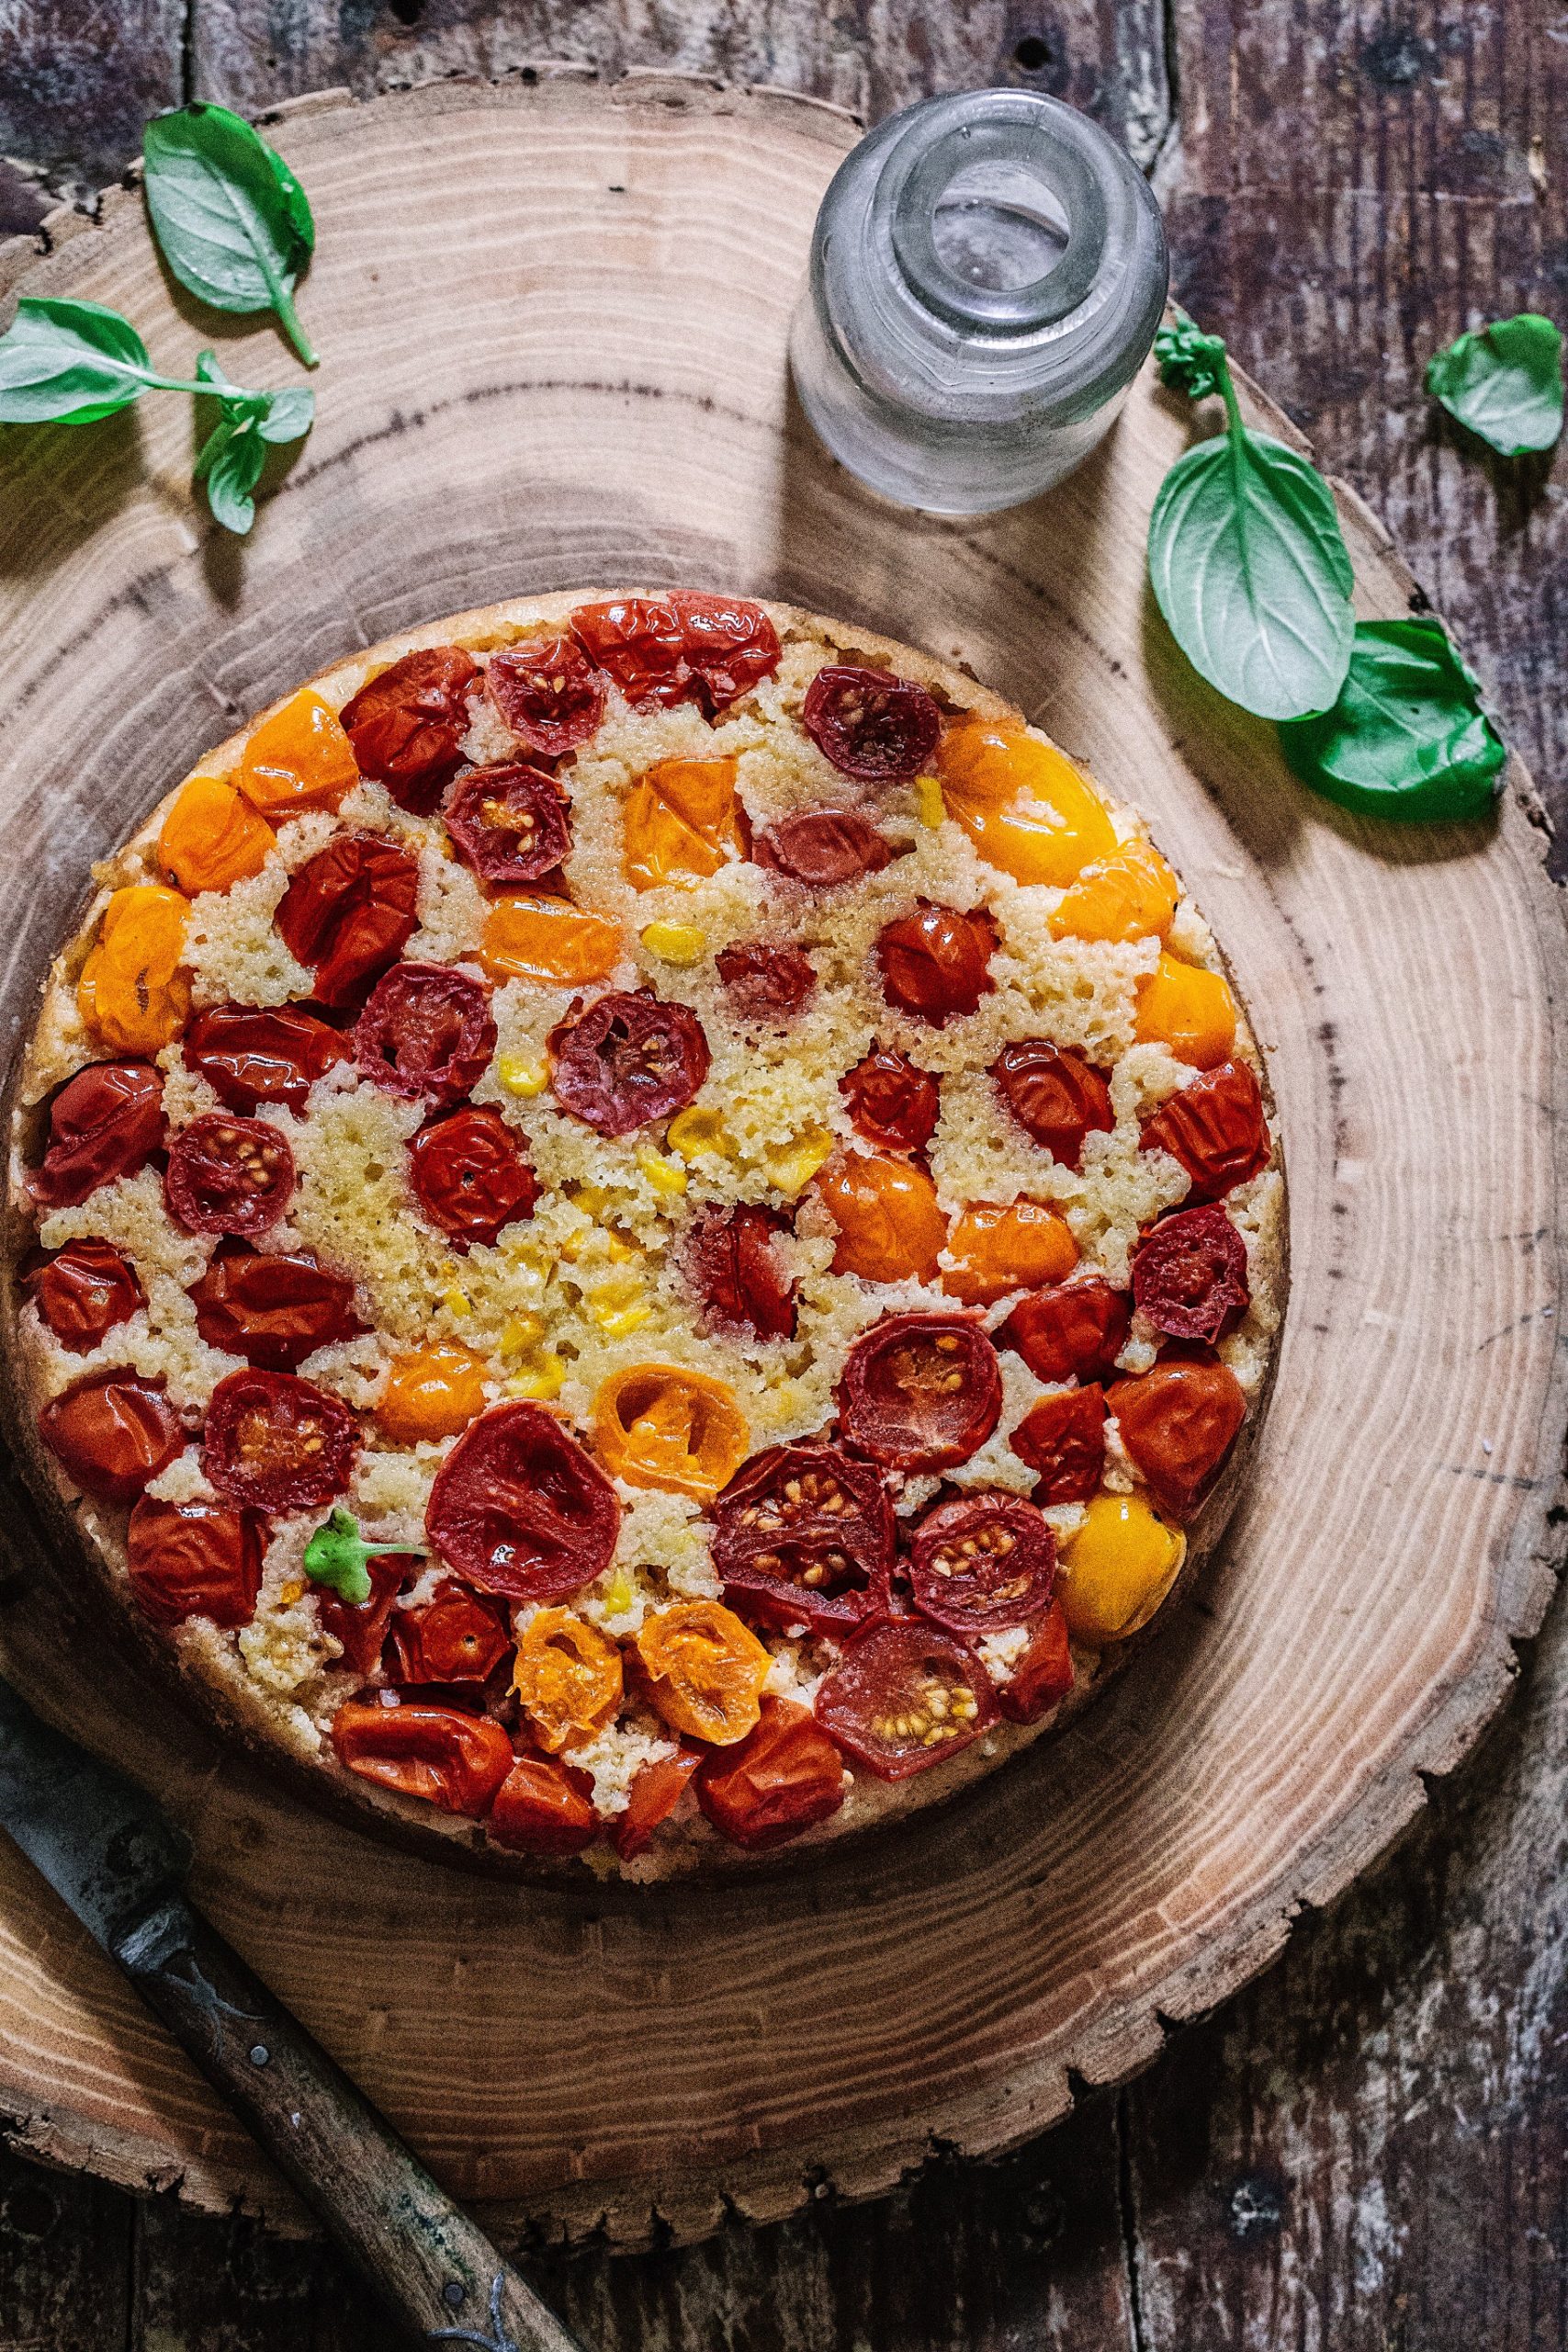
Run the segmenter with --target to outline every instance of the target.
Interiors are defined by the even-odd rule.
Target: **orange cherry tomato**
[[[183,787],[164,822],[157,847],[160,865],[186,895],[228,890],[234,883],[259,874],[276,841],[272,828],[232,786],[210,776],[196,776]]]
[[[1110,855],[1117,846],[1113,828],[1100,798],[1065,754],[1016,723],[990,721],[970,717],[946,730],[937,758],[945,807],[985,859],[1023,884],[1071,885],[1090,860]]]
[[[512,1850],[541,1856],[567,1856],[581,1852],[597,1837],[599,1825],[589,1797],[587,1777],[544,1757],[525,1755],[517,1758],[497,1794],[485,1822],[490,1838]]]
[[[599,1388],[594,1409],[594,1440],[599,1457],[610,1473],[629,1484],[709,1500],[726,1486],[750,1451],[750,1429],[728,1385],[708,1375],[665,1363],[632,1366],[607,1378]]]
[[[319,695],[307,687],[254,731],[243,751],[234,778],[240,791],[262,814],[288,818],[309,808],[336,808],[361,777],[351,742],[336,715]]]
[[[490,1718],[423,1700],[394,1706],[352,1700],[341,1706],[332,1724],[333,1746],[340,1761],[350,1770],[400,1793],[421,1798],[448,1812],[478,1817],[486,1812],[514,1763],[511,1741],[502,1726]]]
[[[1138,839],[1085,866],[1048,920],[1051,935],[1123,944],[1150,936],[1167,937],[1181,891],[1176,875],[1151,842]]]
[[[730,757],[709,761],[668,760],[647,771],[628,794],[623,811],[624,868],[626,879],[641,891],[674,880],[711,876],[726,863],[726,850],[740,847],[735,786],[737,760]]]
[[[942,1272],[942,1288],[967,1305],[987,1306],[1019,1289],[1032,1290],[1064,1279],[1077,1264],[1078,1249],[1064,1218],[1046,1204],[1021,1198],[1008,1205],[978,1203],[964,1211],[953,1229],[947,1252],[956,1262]]]
[[[574,985],[607,977],[624,953],[621,933],[615,925],[562,898],[513,896],[497,899],[485,918],[478,960],[494,979],[522,978],[545,983]]]
[[[381,1430],[397,1443],[411,1444],[458,1434],[486,1408],[484,1359],[457,1344],[437,1341],[428,1347],[395,1360],[375,1414]]]
[[[729,1746],[745,1737],[760,1720],[761,1690],[771,1667],[771,1653],[740,1619],[720,1602],[704,1600],[679,1604],[647,1617],[634,1640],[647,1679],[649,1699],[662,1719],[674,1729],[714,1746]]]
[[[1229,1059],[1235,1039],[1237,1013],[1234,996],[1224,977],[1161,953],[1155,971],[1139,985],[1133,1032],[1140,1042],[1164,1043],[1175,1058],[1207,1070]]]
[[[659,1759],[644,1767],[631,1784],[626,1809],[616,1817],[611,1838],[620,1860],[631,1860],[646,1850],[657,1830],[674,1809],[703,1758],[703,1751],[682,1747],[675,1756]]]
[[[592,1736],[618,1709],[624,1679],[620,1650],[615,1641],[594,1625],[562,1606],[540,1608],[518,1642],[513,1683],[539,1745],[554,1754]]]
[[[135,885],[114,891],[103,916],[96,943],[87,956],[78,981],[77,997],[81,1015],[94,1036],[112,1052],[152,1056],[183,1031],[191,1011],[191,980],[182,963],[188,902],[179,892],[153,885]]]
[[[817,1179],[818,1190],[840,1231],[832,1269],[875,1282],[896,1282],[912,1277],[926,1281],[938,1279],[938,1255],[947,1239],[947,1222],[938,1204],[934,1184],[922,1169],[901,1158],[845,1152],[838,1155]]]

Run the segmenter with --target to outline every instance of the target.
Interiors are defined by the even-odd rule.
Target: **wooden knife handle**
[[[466,2215],[442,2192],[403,2143],[327,2055],[183,1897],[175,1894],[117,1940],[114,1956],[199,2068],[239,2113],[303,2199],[418,2343],[480,2347],[480,2352],[582,2352],[580,2346]]]

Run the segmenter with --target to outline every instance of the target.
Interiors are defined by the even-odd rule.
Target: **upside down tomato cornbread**
[[[86,922],[52,970],[20,1088],[12,1188],[32,1223],[17,1329],[44,1459],[119,1592],[250,1729],[389,1813],[500,1850],[646,1877],[840,1834],[946,1792],[1062,1718],[1168,1598],[1195,1534],[1212,1541],[1228,1459],[1262,1401],[1283,1298],[1281,1174],[1257,1050],[1205,924],[1134,811],[1111,806],[1058,748],[967,677],[903,648],[785,607],[680,592],[506,604],[355,656],[205,759],[107,867]]]

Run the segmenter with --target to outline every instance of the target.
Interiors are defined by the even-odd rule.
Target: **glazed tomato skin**
[[[713,1555],[728,1603],[766,1623],[783,1627],[804,1623],[821,1631],[843,1631],[886,1605],[896,1537],[893,1509],[876,1470],[828,1443],[773,1447],[746,1464],[716,1505]]]
[[[687,1272],[712,1319],[720,1326],[748,1329],[760,1339],[793,1338],[796,1326],[794,1278],[782,1270],[772,1247],[774,1236],[790,1231],[788,1220],[778,1212],[751,1204],[742,1204],[728,1211],[712,1205],[701,1212],[688,1236],[685,1253]]]
[[[358,1335],[365,1328],[354,1311],[354,1281],[321,1269],[311,1252],[264,1254],[242,1246],[220,1245],[205,1272],[190,1289],[199,1336],[206,1343],[271,1372],[291,1372],[319,1348]]]
[[[443,808],[443,820],[460,859],[484,883],[500,887],[535,882],[557,868],[570,853],[572,839],[566,804],[551,775],[524,764],[509,763],[476,768],[451,790]]]
[[[858,1134],[883,1150],[921,1152],[934,1133],[940,1111],[940,1085],[936,1076],[917,1067],[902,1054],[877,1046],[840,1081],[840,1091],[850,1103],[852,1121]]]
[[[361,1004],[377,978],[395,961],[416,927],[419,867],[414,857],[377,836],[349,834],[337,837],[294,874],[275,917],[276,927],[292,956],[314,971],[316,998],[332,1008]]]
[[[49,1139],[41,1163],[28,1180],[28,1193],[43,1208],[78,1206],[103,1184],[137,1172],[163,1145],[165,1129],[161,1073],[143,1062],[95,1063],[78,1072],[61,1090],[51,1105]]]
[[[671,759],[657,763],[638,777],[623,808],[623,869],[626,879],[638,890],[714,876],[741,846],[741,819],[736,797],[737,761],[730,755],[717,760]]]
[[[800,723],[829,762],[842,774],[865,781],[910,779],[930,763],[941,732],[940,712],[931,695],[919,684],[868,667],[829,663],[816,673],[803,703]]]
[[[374,1412],[379,1428],[395,1442],[411,1445],[460,1433],[486,1408],[486,1360],[455,1343],[433,1340],[421,1349],[395,1359]]]
[[[1010,1679],[998,1689],[998,1702],[1003,1716],[1021,1724],[1036,1722],[1071,1692],[1075,1681],[1066,1617],[1060,1602],[1055,1600],[1033,1632],[1029,1645],[1015,1663]]]
[[[1136,839],[1084,867],[1047,921],[1053,938],[1073,937],[1123,943],[1152,936],[1164,940],[1170,929],[1181,890],[1176,876],[1150,842]]]
[[[1271,1147],[1258,1080],[1247,1064],[1226,1062],[1195,1079],[1142,1122],[1142,1148],[1164,1150],[1178,1160],[1191,1181],[1189,1204],[1213,1203],[1261,1171],[1269,1163]]]
[[[632,1782],[627,1807],[616,1818],[610,1837],[619,1860],[632,1860],[647,1849],[658,1829],[671,1815],[704,1758],[702,1750],[682,1746],[674,1757],[660,1758],[644,1767]]]
[[[725,946],[716,957],[716,970],[737,1015],[744,1022],[770,1023],[793,1018],[809,1001],[817,987],[817,973],[807,955],[795,948],[766,942]]]
[[[225,1108],[248,1116],[264,1102],[280,1103],[297,1115],[303,1111],[311,1086],[331,1069],[352,1057],[350,1046],[333,1028],[295,1005],[264,1008],[231,1003],[199,1012],[186,1031],[182,1050],[186,1068],[210,1083]]]
[[[182,1451],[186,1435],[160,1381],[151,1382],[120,1366],[88,1374],[61,1393],[41,1409],[38,1418],[40,1435],[71,1477],[85,1492],[107,1503],[130,1504]]]
[[[592,1736],[615,1713],[623,1696],[624,1678],[620,1650],[615,1641],[597,1627],[562,1607],[537,1610],[518,1643],[513,1684],[538,1744],[554,1754]]]
[[[389,970],[376,985],[355,1028],[355,1050],[359,1069],[388,1092],[405,1100],[422,1099],[435,1109],[452,1104],[466,1096],[489,1067],[498,1033],[484,989],[449,966],[405,962]]]
[[[233,776],[239,789],[258,811],[288,820],[307,809],[335,808],[358,782],[360,774],[351,743],[339,718],[318,693],[306,687],[251,733]]]
[[[911,1542],[909,1575],[914,1605],[925,1619],[966,1640],[1033,1621],[1050,1607],[1057,1571],[1055,1534],[1037,1505],[1016,1495],[992,1491],[965,1495],[934,1506],[919,1521]]]
[[[947,730],[941,749],[940,770],[945,812],[965,832],[982,857],[1024,884],[1071,885],[1088,861],[1116,850],[1114,829],[1097,794],[1063,752],[1015,723],[987,721],[971,714]]]
[[[373,1554],[364,1564],[372,1587],[369,1598],[362,1604],[348,1603],[328,1587],[316,1588],[317,1611],[321,1627],[339,1641],[346,1667],[365,1677],[374,1672],[379,1662],[393,1606],[404,1583],[425,1566],[420,1555],[405,1554]]]
[[[844,1152],[836,1156],[817,1180],[817,1190],[839,1230],[832,1269],[874,1282],[894,1282],[912,1278],[933,1283],[938,1277],[938,1257],[947,1239],[947,1220],[941,1210],[933,1183],[923,1169],[900,1157]]]
[[[750,1432],[729,1387],[711,1376],[679,1366],[654,1363],[626,1367],[604,1380],[595,1397],[593,1430],[598,1454],[612,1475],[631,1485],[710,1500],[727,1485],[747,1454]]]
[[[998,1332],[998,1342],[1014,1350],[1039,1380],[1047,1383],[1105,1381],[1113,1376],[1116,1357],[1126,1344],[1131,1322],[1131,1300],[1099,1276],[1088,1275],[1043,1288],[1020,1302]]]
[[[468,695],[481,674],[468,654],[453,646],[417,650],[401,658],[363,686],[340,715],[361,773],[383,784],[395,803],[412,814],[432,814],[461,760],[460,741],[468,727]]]
[[[1171,1337],[1214,1342],[1242,1320],[1249,1304],[1247,1244],[1222,1208],[1210,1205],[1180,1210],[1160,1220],[1146,1235],[1133,1257],[1132,1282],[1134,1305],[1145,1320]]]
[[[885,995],[890,1004],[940,1029],[951,1019],[971,1014],[995,986],[988,967],[998,940],[995,922],[984,908],[966,913],[942,906],[922,903],[914,914],[896,920],[882,930],[875,950]]]
[[[836,888],[886,867],[892,854],[887,842],[866,817],[852,809],[820,809],[785,817],[761,836],[757,843],[756,863],[815,888]]]
[[[599,1133],[613,1137],[629,1134],[651,1120],[683,1109],[694,1099],[708,1073],[711,1057],[700,1022],[684,1005],[663,1003],[649,993],[609,992],[552,1034],[553,1089],[563,1108]]]
[[[590,740],[602,723],[605,694],[604,681],[570,638],[558,633],[546,638],[533,638],[492,656],[485,671],[485,693],[512,734],[529,750],[548,760],[560,759]]]
[[[748,599],[677,590],[668,599],[682,627],[683,657],[697,683],[698,697],[708,713],[714,717],[776,672],[783,652],[773,623],[761,606]]]
[[[600,1826],[583,1785],[584,1777],[554,1760],[536,1754],[518,1757],[496,1795],[485,1821],[488,1836],[509,1849],[543,1857],[565,1857],[580,1853],[594,1841]]]
[[[1237,1016],[1235,999],[1224,978],[1161,952],[1155,971],[1140,982],[1134,1011],[1134,1034],[1137,1041],[1163,1043],[1176,1058],[1205,1070],[1230,1060],[1235,1046]]]
[[[696,1777],[697,1802],[705,1815],[731,1843],[759,1852],[784,1844],[839,1811],[844,1799],[843,1769],[836,1747],[806,1707],[772,1696],[763,1699],[759,1723],[744,1740],[704,1759]]]
[[[536,897],[510,896],[497,899],[485,917],[478,959],[494,979],[522,978],[542,983],[571,985],[602,978],[614,970],[624,951],[622,933],[615,924],[581,908],[570,899],[544,893]]]
[[[592,660],[609,675],[633,707],[669,707],[690,699],[713,717],[775,671],[782,654],[775,629],[762,608],[749,601],[676,590],[662,599],[624,598],[574,609],[568,624]]]
[[[818,1690],[814,1713],[840,1747],[863,1763],[879,1779],[897,1782],[948,1759],[991,1726],[997,1716],[996,1693],[976,1656],[958,1638],[916,1618],[874,1623],[856,1636]]]
[[[144,1289],[131,1263],[109,1243],[101,1239],[77,1238],[67,1242],[52,1258],[25,1277],[25,1286],[40,1317],[58,1342],[70,1352],[85,1355],[100,1342],[109,1329],[129,1319],[146,1301]]]
[[[208,891],[226,892],[237,881],[260,873],[276,844],[274,830],[233,786],[210,776],[195,776],[184,786],[164,820],[158,842],[158,866],[187,898]]]
[[[352,1700],[341,1706],[332,1724],[333,1746],[340,1762],[352,1770],[398,1792],[423,1799],[448,1812],[477,1818],[484,1815],[514,1765],[511,1741],[500,1725],[487,1717],[428,1702],[405,1702],[394,1707]]]
[[[768,1650],[733,1611],[713,1600],[680,1602],[646,1617],[634,1638],[650,1704],[671,1729],[716,1747],[728,1747],[743,1738],[759,1721],[761,1692],[773,1661]]]
[[[132,1593],[144,1614],[167,1626],[200,1615],[224,1630],[235,1630],[250,1623],[254,1615],[262,1576],[263,1545],[259,1523],[253,1513],[199,1501],[175,1503],[141,1496],[131,1511],[127,1538],[128,1563]]]
[[[840,1424],[846,1443],[888,1468],[933,1470],[955,1465],[968,1459],[991,1435],[1000,1416],[1002,1389],[996,1351],[979,1325],[966,1317],[913,1314],[887,1317],[856,1340],[848,1354],[840,1392]]]
[[[211,1392],[205,1428],[201,1465],[211,1483],[231,1498],[268,1514],[307,1510],[328,1504],[346,1489],[361,1434],[355,1415],[336,1396],[296,1375],[253,1369],[229,1374]]]
[[[433,1224],[450,1238],[452,1249],[464,1255],[474,1243],[492,1245],[504,1226],[531,1216],[538,1196],[537,1182],[516,1134],[494,1109],[467,1106],[422,1129],[410,1145],[410,1180],[421,1206]]]
[[[84,964],[77,987],[78,1010],[88,1031],[110,1052],[153,1055],[182,1031],[191,1010],[191,983],[183,958],[189,903],[180,892],[143,883],[115,889],[103,913],[96,941]]]
[[[1086,1502],[1097,1492],[1103,1474],[1105,1452],[1105,1401],[1098,1384],[1043,1396],[1013,1432],[1010,1450],[1039,1475],[1033,1498],[1043,1506]]]
[[[426,1528],[437,1554],[457,1574],[473,1586],[513,1599],[543,1601],[561,1600],[594,1579],[611,1562],[620,1525],[621,1507],[604,1472],[550,1413],[525,1400],[496,1406],[472,1423],[453,1447],[434,1479],[426,1515]]]
[[[1217,1360],[1161,1363],[1144,1374],[1116,1382],[1106,1394],[1107,1408],[1116,1419],[1124,1449],[1163,1510],[1179,1522],[1194,1515],[1219,1474],[1246,1417],[1246,1396],[1233,1373]]]
[[[389,1666],[397,1681],[412,1684],[483,1682],[511,1647],[510,1631],[500,1611],[454,1579],[440,1586],[430,1600],[417,1608],[394,1610],[390,1623]]]
[[[1115,1125],[1109,1087],[1102,1073],[1074,1049],[1059,1048],[1044,1038],[1019,1040],[1004,1048],[991,1073],[1011,1114],[1037,1144],[1067,1169],[1080,1170],[1084,1145],[1090,1132],[1111,1132]]]
[[[171,1216],[189,1231],[250,1237],[266,1230],[287,1212],[296,1185],[292,1150],[280,1130],[269,1122],[210,1113],[191,1122],[171,1140],[164,1182],[165,1198]]]
[[[1064,1218],[1047,1204],[1021,1198],[1009,1205],[976,1203],[964,1211],[952,1230],[947,1253],[955,1262],[942,1272],[942,1288],[966,1305],[988,1306],[1021,1288],[1036,1288],[1069,1274],[1077,1260],[1077,1245]]]

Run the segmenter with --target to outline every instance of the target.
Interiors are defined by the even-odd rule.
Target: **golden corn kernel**
[[[618,1616],[629,1609],[633,1598],[629,1581],[624,1569],[617,1568],[611,1583],[604,1597],[604,1608],[609,1616]]]
[[[511,1377],[504,1383],[506,1393],[511,1396],[538,1401],[551,1401],[558,1396],[563,1383],[565,1368],[559,1358],[547,1353],[536,1366]]]
[[[736,1157],[736,1148],[725,1130],[721,1115],[716,1110],[693,1107],[682,1112],[671,1121],[667,1133],[668,1142],[689,1163],[708,1152],[729,1159]]]
[[[936,828],[943,822],[946,813],[940,779],[933,775],[922,775],[915,779],[916,811],[919,821],[926,827]]]
[[[302,1581],[292,1580],[282,1588],[279,1597],[281,1604],[286,1607],[292,1606],[303,1597],[307,1587]]]
[[[497,1075],[502,1089],[516,1098],[530,1099],[543,1091],[548,1074],[544,1066],[522,1057],[502,1056],[497,1061]]]
[[[671,1195],[682,1193],[687,1190],[688,1179],[683,1170],[651,1148],[645,1148],[638,1150],[637,1156],[638,1167],[656,1191]]]
[[[521,1356],[543,1337],[545,1329],[543,1318],[530,1312],[509,1317],[501,1334],[501,1350],[503,1355],[510,1357]]]
[[[614,1195],[605,1187],[585,1184],[570,1184],[565,1187],[568,1197],[591,1218],[598,1218],[611,1204]]]
[[[825,1163],[834,1148],[830,1130],[814,1124],[788,1145],[769,1149],[764,1156],[769,1173],[775,1186],[789,1198],[796,1195]]]
[[[707,944],[706,933],[696,925],[660,921],[648,924],[640,933],[642,943],[651,954],[671,964],[682,967],[695,964],[705,954]]]
[[[442,1304],[449,1313],[456,1317],[464,1317],[470,1316],[473,1310],[469,1299],[460,1287],[454,1285],[444,1294]]]

